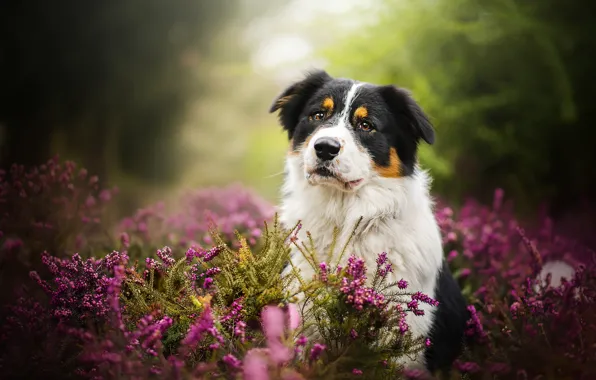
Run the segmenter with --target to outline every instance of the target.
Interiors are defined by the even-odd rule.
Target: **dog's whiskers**
[[[284,174],[284,173],[283,169],[282,171],[266,176],[263,177],[263,179],[268,179],[276,177]]]

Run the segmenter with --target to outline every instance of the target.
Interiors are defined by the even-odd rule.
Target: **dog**
[[[305,241],[304,231],[310,231],[318,254],[329,251],[334,228],[339,228],[338,242],[346,242],[358,220],[362,220],[352,239],[351,250],[363,258],[369,271],[368,279],[373,278],[378,253],[386,252],[393,267],[388,283],[404,279],[409,282],[408,291],[421,291],[440,302],[438,306],[421,305],[425,316],[408,315],[407,321],[414,336],[430,337],[431,345],[414,359],[405,359],[406,368],[424,368],[431,372],[448,369],[461,351],[469,313],[460,289],[444,259],[440,231],[433,213],[433,202],[429,194],[430,176],[418,165],[417,154],[419,141],[434,144],[435,132],[430,120],[407,90],[391,85],[381,86],[344,78],[334,78],[321,69],[307,73],[303,79],[290,85],[274,101],[269,111],[278,114],[280,124],[287,133],[290,145],[286,159],[279,218],[284,227],[292,228],[300,221],[304,227],[297,237]],[[291,260],[303,278],[310,278],[316,273],[302,255],[293,253]]]

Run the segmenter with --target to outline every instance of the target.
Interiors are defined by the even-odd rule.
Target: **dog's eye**
[[[325,113],[321,111],[318,111],[311,115],[311,119],[319,121],[324,119],[325,117]]]
[[[357,128],[365,132],[370,132],[374,130],[374,129],[371,123],[365,121],[361,121],[360,123],[359,121]]]

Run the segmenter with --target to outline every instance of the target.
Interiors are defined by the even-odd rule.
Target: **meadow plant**
[[[525,379],[544,378],[593,378],[596,374],[594,345],[596,341],[596,256],[593,251],[573,240],[556,234],[551,220],[546,218],[526,231],[514,217],[511,206],[504,203],[502,190],[497,189],[492,207],[482,205],[470,199],[457,213],[448,207],[438,208],[436,215],[442,230],[446,255],[452,269],[458,278],[469,300],[471,316],[467,332],[470,344],[463,356],[454,366],[458,373],[466,373],[470,378],[521,378]],[[552,274],[563,273],[567,278],[553,278],[547,273],[558,266],[563,266],[564,270]]]
[[[99,184],[99,178],[88,173],[84,168],[77,168],[76,164],[70,161],[62,162],[56,157],[43,164],[29,169],[21,165],[13,164],[9,171],[0,170],[0,259],[5,260],[15,259],[26,265],[38,262],[41,252],[47,251],[56,256],[70,255],[75,252],[93,253],[89,249],[96,248],[105,241],[105,231],[101,223],[106,214],[106,207],[118,189],[102,189]]]
[[[90,202],[69,214],[73,191],[84,185],[70,186],[77,177],[89,185],[87,174],[55,162],[30,173],[15,166],[9,180],[3,177],[3,206],[12,213],[3,213],[3,255],[22,249],[37,255],[43,266],[22,279],[13,302],[0,314],[0,369],[6,378],[30,378],[45,377],[111,379],[273,379],[364,378],[368,379],[431,378],[430,374],[398,367],[402,356],[416,354],[433,343],[428,337],[412,337],[406,318],[423,314],[420,304],[438,305],[429,296],[409,290],[406,280],[387,283],[387,274],[393,271],[385,252],[353,252],[338,263],[319,262],[311,244],[297,240],[296,229],[284,230],[274,217],[273,207],[241,187],[201,190],[184,199],[178,211],[170,212],[158,205],[140,211],[122,223],[113,239],[120,238],[119,251],[108,250],[99,241],[83,236],[85,252],[104,252],[92,258],[68,253],[74,237],[59,235],[62,243],[45,247],[32,220],[68,220],[86,223],[70,230],[75,236],[89,226],[103,227],[81,215],[101,215],[103,204]],[[458,211],[442,205],[435,212],[442,231],[446,258],[469,301],[465,351],[452,367],[451,378],[490,379],[590,379],[596,377],[596,257],[589,249],[555,234],[552,221],[545,219],[537,227],[520,225],[499,189],[491,208],[470,200]],[[292,247],[307,259],[317,275],[307,280],[294,271],[282,276]],[[369,280],[361,255],[377,255],[375,277]],[[46,214],[37,214],[37,196],[51,206]],[[77,199],[102,196],[92,183],[90,193],[80,192]],[[299,283],[304,298],[297,304],[292,283]],[[554,278],[545,273],[554,268],[569,278]],[[21,208],[5,203],[17,194]],[[6,215],[22,215],[12,227]],[[350,247],[342,247],[341,258]]]
[[[174,205],[160,202],[139,210],[132,216],[121,221],[119,231],[128,235],[133,245],[159,247],[166,245],[177,248],[182,248],[190,246],[209,247],[214,243],[210,232],[214,226],[219,230],[221,239],[234,248],[239,248],[240,242],[236,237],[236,233],[240,233],[252,247],[256,245],[263,232],[263,222],[272,220],[274,213],[274,207],[252,191],[240,185],[236,184],[223,188],[209,188],[188,192],[181,197],[178,204]]]

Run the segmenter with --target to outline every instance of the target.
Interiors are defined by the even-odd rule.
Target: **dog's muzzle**
[[[329,137],[321,137],[315,141],[314,146],[315,151],[318,158],[322,161],[329,161],[335,158],[339,153],[341,149],[341,145],[339,140],[335,138]]]

